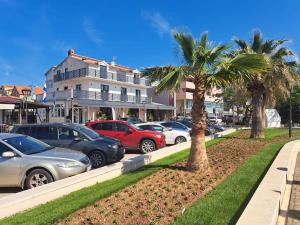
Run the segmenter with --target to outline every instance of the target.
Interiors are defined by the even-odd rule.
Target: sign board
[[[275,128],[277,127],[281,127],[281,118],[279,114],[276,109],[266,109],[265,112],[265,127],[267,128],[271,127]]]

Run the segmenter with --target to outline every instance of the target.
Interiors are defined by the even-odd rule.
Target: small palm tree
[[[222,87],[228,85],[233,76],[240,73],[257,73],[266,71],[268,67],[268,63],[262,56],[255,54],[239,54],[229,59],[226,53],[228,49],[228,45],[218,45],[214,46],[207,41],[208,33],[203,33],[199,40],[195,40],[190,34],[175,32],[173,35],[181,50],[183,61],[183,65],[173,66],[154,67],[144,69],[142,75],[148,78],[152,82],[159,81],[157,88],[157,92],[167,90],[172,92],[178,90],[182,81],[192,81],[195,86],[193,93],[192,120],[192,141],[190,155],[188,161],[188,169],[192,171],[209,168],[205,143],[206,115],[204,102],[205,100],[205,92],[209,91],[214,87]]]
[[[288,40],[269,40],[263,41],[262,34],[259,32],[255,32],[250,43],[240,39],[235,40],[239,48],[236,52],[237,54],[246,53],[261,55],[268,58],[271,65],[269,70],[261,73],[247,74],[242,74],[242,78],[246,84],[247,88],[252,100],[252,121],[251,138],[264,138],[265,111],[266,105],[273,106],[277,98],[285,98],[289,95],[289,90],[297,81],[297,77],[295,75],[293,67],[297,67],[299,65],[293,59],[294,53],[289,49],[281,46]]]

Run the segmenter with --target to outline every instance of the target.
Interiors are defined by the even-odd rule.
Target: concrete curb
[[[190,147],[191,142],[187,142],[163,148],[157,151],[142,155],[120,162],[97,169],[71,177],[33,189],[20,192],[13,195],[7,196],[0,199],[0,219],[10,216],[14,214],[37,206],[58,198],[83,188],[91,186],[97,183],[103,182],[119,176],[127,172],[135,170],[143,166],[186,149]],[[235,129],[229,129],[225,131],[218,134],[218,135],[206,137],[206,141],[208,141],[221,136],[229,134],[237,130]]]
[[[285,224],[279,216],[280,212],[280,209],[285,208],[288,203],[287,198],[289,198],[289,194],[290,190],[289,184],[292,179],[295,167],[295,158],[297,154],[300,150],[300,140],[296,140],[285,144],[274,161],[260,184],[256,190],[250,201],[239,219],[236,225],[252,225],[256,224],[269,225],[276,225],[277,221],[281,224]],[[285,218],[285,215],[282,216]]]

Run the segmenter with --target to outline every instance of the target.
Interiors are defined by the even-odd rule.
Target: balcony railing
[[[66,90],[62,91],[59,91],[47,93],[47,100],[53,102],[51,101],[67,100],[72,98],[75,99],[86,99],[95,100],[110,101],[125,102],[140,103],[144,104],[147,103],[151,103],[151,98],[139,96],[128,95],[114,94],[105,92],[85,91],[84,90],[78,91],[74,90],[72,95],[72,90]],[[43,95],[37,95],[37,101],[42,103],[42,99]]]
[[[117,81],[135,84],[145,85],[146,86],[150,86],[150,82],[147,79],[143,78],[139,78],[127,75],[119,74],[110,72],[104,73],[99,72],[98,70],[86,68],[82,68],[77,70],[69,71],[64,73],[56,74],[54,76],[54,82],[55,82],[72,79],[82,77],[98,77],[104,79]]]

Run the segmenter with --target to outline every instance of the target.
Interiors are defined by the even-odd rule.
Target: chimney
[[[111,65],[114,66],[116,65],[116,58],[117,57],[113,56],[113,61],[112,59]]]
[[[75,53],[74,49],[69,49],[68,52],[69,57],[70,55],[74,55]]]

